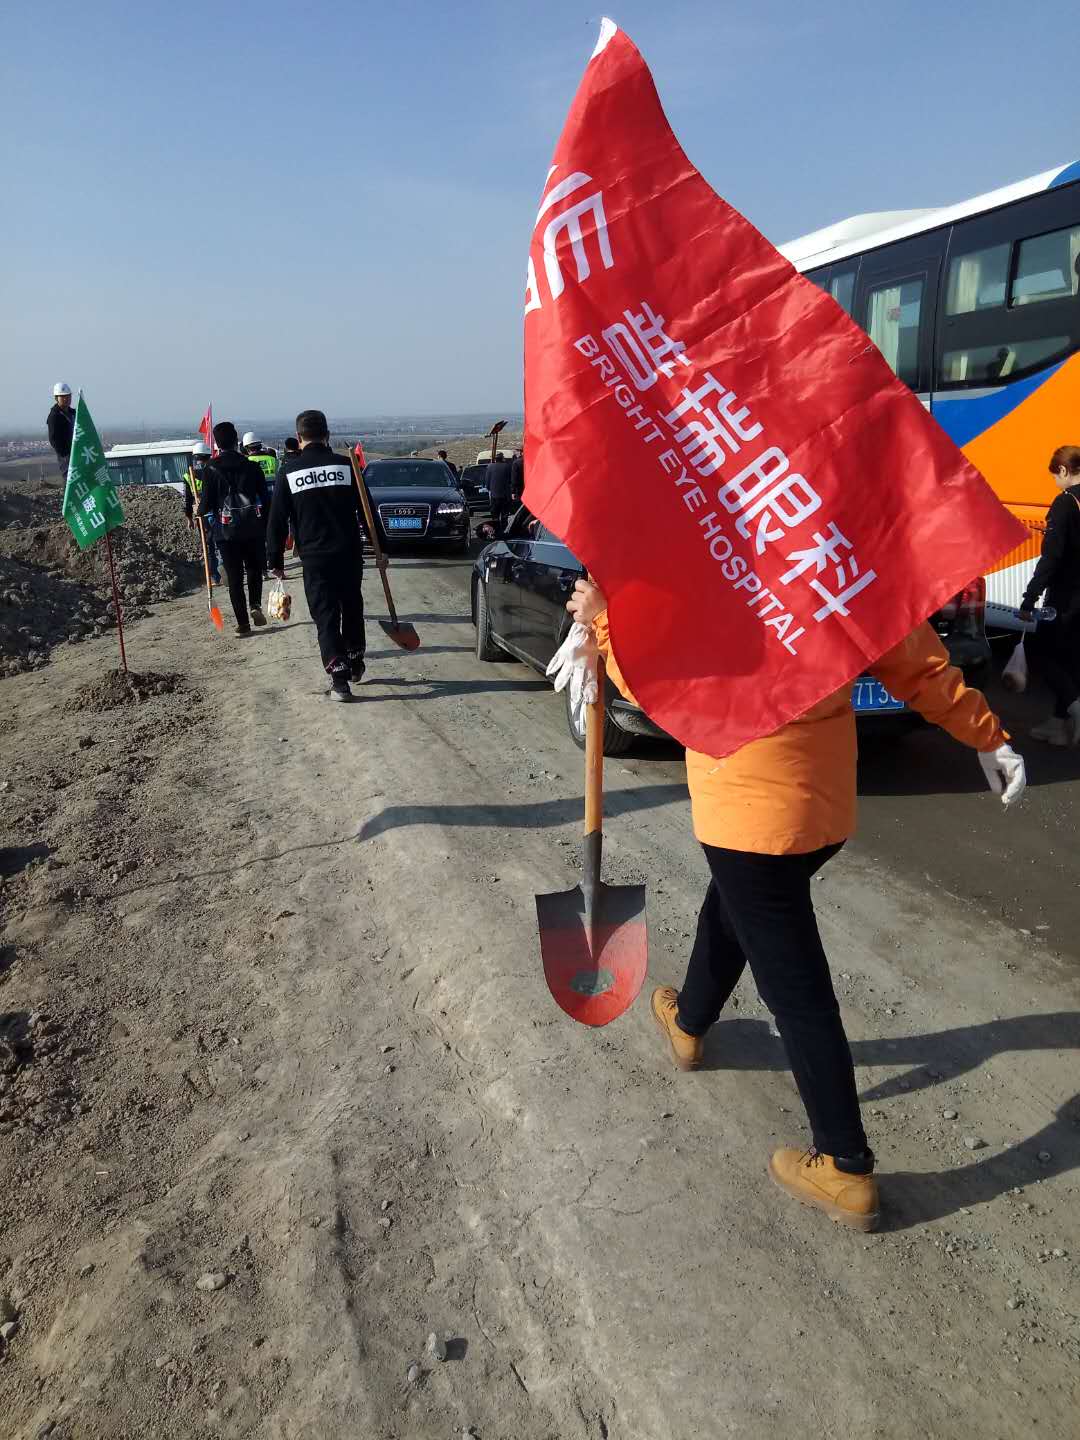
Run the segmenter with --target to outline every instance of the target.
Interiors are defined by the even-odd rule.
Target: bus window
[[[1005,305],[1011,245],[1007,242],[957,256],[950,261],[947,286],[946,313],[950,315],[966,314],[985,309]]]
[[[109,459],[107,463],[111,482],[115,485],[122,486],[142,485],[144,481],[143,461],[142,457],[134,457],[128,456]]]
[[[866,295],[866,329],[870,337],[899,378],[914,389],[918,387],[920,370],[919,361],[919,332],[924,286],[923,277],[917,277],[869,288]]]
[[[853,307],[856,273],[855,268],[830,275],[828,291],[849,316],[853,313]]]
[[[162,455],[162,479],[166,482],[186,484],[186,477],[190,464],[190,456],[183,454]]]
[[[938,379],[939,384],[984,386],[1017,379],[1048,364],[1069,350],[1071,342],[1067,334],[1034,340],[1014,341],[1010,344],[973,346],[945,351],[941,360]]]
[[[1075,297],[1078,289],[1078,265],[1080,261],[1080,225],[1021,241],[1011,295],[1011,305],[1018,306],[1049,300]]]

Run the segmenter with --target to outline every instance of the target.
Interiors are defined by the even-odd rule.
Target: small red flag
[[[554,154],[529,249],[525,319],[526,505],[586,563],[608,597],[613,645],[626,678],[648,715],[686,745],[718,757],[806,712],[902,639],[975,576],[1024,540],[1026,533],[889,366],[866,333],[709,187],[685,156],[668,124],[648,70],[631,40],[606,20]]]
[[[213,434],[212,404],[209,404],[198,428],[199,432],[203,437],[205,442],[210,448],[212,456],[217,456],[219,452],[214,439]]]
[[[358,459],[362,470],[366,465],[366,460],[362,444],[358,439],[354,447],[354,452]]]

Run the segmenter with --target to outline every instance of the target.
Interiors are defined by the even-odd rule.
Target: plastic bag
[[[286,621],[290,618],[291,610],[291,597],[285,589],[283,580],[277,579],[271,588],[268,598],[267,606],[268,612],[271,618],[278,621]]]
[[[1023,693],[1027,687],[1029,674],[1025,646],[1025,638],[1021,637],[1014,650],[1002,673],[1002,682],[1006,689],[1013,693]]]

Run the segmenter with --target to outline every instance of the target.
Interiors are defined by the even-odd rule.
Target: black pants
[[[1069,706],[1080,697],[1080,616],[1067,618],[1060,616],[1053,621],[1040,623],[1036,631],[1026,642],[1037,671],[1054,694],[1054,716],[1066,719]]]
[[[362,590],[362,557],[358,552],[343,555],[318,558],[304,557],[303,572],[305,593],[310,614],[316,626],[321,658],[329,674],[349,666],[362,668],[366,647]]]
[[[248,602],[254,608],[261,608],[265,546],[260,534],[246,540],[219,541],[220,554],[226,573],[231,603],[238,626],[244,627],[249,624]],[[247,595],[245,599],[245,575],[247,586]]]
[[[815,1146],[829,1155],[859,1156],[868,1148],[861,1120],[851,1055],[818,929],[811,896],[810,879],[841,848],[838,844],[804,855],[765,855],[704,846],[713,878],[701,910],[695,942],[678,1004],[678,1023],[689,1035],[703,1035],[716,1020],[748,963],[762,1000],[775,1017],[799,1092],[809,1118]]]
[[[496,537],[501,536],[504,532],[512,511],[512,502],[508,499],[491,499],[490,504],[491,517],[495,528]]]

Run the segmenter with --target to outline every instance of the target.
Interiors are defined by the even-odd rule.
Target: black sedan
[[[486,478],[487,463],[466,466],[461,471],[458,483],[460,488],[465,495],[470,512],[489,510],[490,504]]]
[[[472,616],[476,632],[476,656],[487,662],[511,655],[543,673],[572,623],[564,605],[584,569],[570,550],[523,507],[514,516],[504,536],[487,545],[475,560],[472,578]],[[989,653],[984,630],[985,586],[980,579],[965,589],[931,619],[956,665],[970,683],[977,683]],[[605,686],[604,754],[625,754],[637,735],[667,738],[640,709],[623,699],[613,685]],[[852,704],[859,721],[876,727],[898,721],[901,729],[918,719],[875,678],[865,674],[854,682]],[[583,716],[576,722],[566,688],[567,723],[575,743],[584,747]]]
[[[488,661],[512,656],[543,672],[570,628],[571,620],[564,607],[577,579],[586,573],[568,548],[521,507],[502,538],[486,546],[474,564],[472,582],[472,614],[476,632],[476,652],[478,659]],[[637,735],[667,738],[640,709],[625,700],[612,684],[605,685],[604,752],[609,755],[625,754]],[[566,687],[566,718],[571,737],[580,748],[584,746],[584,714],[575,718]]]
[[[364,472],[382,544],[388,547],[397,542],[444,545],[463,553],[467,551],[470,541],[470,516],[466,500],[449,468],[440,459],[376,459],[367,465]]]

